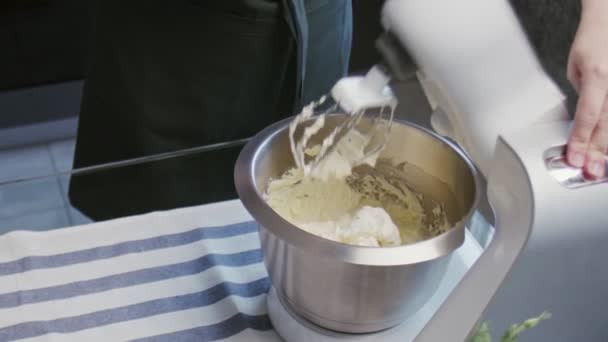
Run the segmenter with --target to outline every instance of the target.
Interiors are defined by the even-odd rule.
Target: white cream
[[[365,160],[365,148],[370,139],[356,130],[351,130],[337,142],[335,149],[327,154],[309,173],[312,177],[324,180],[328,180],[331,177],[340,178],[344,178],[352,174],[352,169],[362,163],[369,163],[373,166],[377,158]],[[320,150],[323,151],[323,145]]]
[[[387,211],[380,207],[378,202],[355,190],[344,178],[330,177],[326,180],[319,179],[304,175],[302,169],[295,168],[290,170],[280,178],[270,182],[265,195],[265,200],[277,213],[290,222],[304,230],[321,237],[335,241],[349,244],[365,246],[394,246],[402,243],[400,231],[391,218]],[[360,189],[367,190],[366,186]]]
[[[354,245],[379,247],[382,246],[396,246],[401,244],[401,240],[398,229],[392,221],[389,215],[381,208],[377,208],[365,206],[356,211],[352,214],[346,214],[339,219],[334,221],[314,222],[299,224],[299,227],[313,234],[332,240]]]

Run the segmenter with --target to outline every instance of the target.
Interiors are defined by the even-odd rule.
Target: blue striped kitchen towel
[[[262,260],[256,226],[237,200],[198,207],[156,213],[46,232],[15,231],[0,237],[0,341],[218,341],[281,341],[273,330],[266,311],[265,297],[270,285]]]

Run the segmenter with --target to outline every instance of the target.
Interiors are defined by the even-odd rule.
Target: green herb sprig
[[[541,321],[546,320],[551,318],[551,314],[547,312],[543,312],[542,314],[536,317],[527,320],[520,324],[512,324],[503,335],[500,342],[516,342],[519,340],[519,336],[525,331],[529,329],[533,328],[538,325]],[[489,326],[487,322],[482,322],[479,326],[473,335],[470,337],[469,342],[492,342],[492,338],[490,334]]]

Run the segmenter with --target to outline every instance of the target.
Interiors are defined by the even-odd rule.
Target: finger
[[[598,123],[593,132],[588,149],[585,170],[587,174],[594,178],[600,178],[604,176],[606,172],[605,168],[606,166],[605,157],[608,150],[608,97],[604,103],[601,116],[599,119]]]
[[[583,80],[581,90],[576,110],[572,131],[569,139],[567,157],[570,164],[576,167],[583,167],[585,163],[585,157],[591,137],[598,123],[602,110],[605,97],[606,99],[607,90],[602,82],[596,79]]]

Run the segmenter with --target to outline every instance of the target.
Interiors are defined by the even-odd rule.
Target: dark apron
[[[243,0],[221,1],[193,0],[140,1],[101,0],[98,5],[91,58],[83,95],[74,163],[74,168],[79,168],[250,137],[269,124],[291,115],[304,104],[326,93],[347,70],[352,26],[350,0]],[[73,175],[69,193],[71,204],[95,220],[99,220],[236,198],[233,180],[233,168],[242,144],[189,156],[87,174]]]

